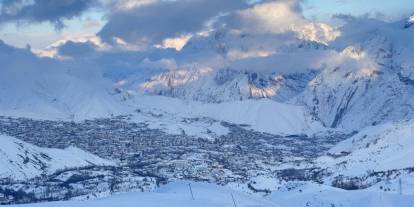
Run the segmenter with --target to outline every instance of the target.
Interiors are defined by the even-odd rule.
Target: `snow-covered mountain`
[[[305,88],[307,84],[315,75],[316,71],[310,71],[305,73],[285,74],[270,73],[270,74],[254,72],[245,72],[228,69],[214,71],[206,69],[204,70],[184,70],[172,71],[160,74],[141,84],[140,87],[144,93],[151,94],[161,95],[205,102],[217,103],[229,101],[239,101],[249,99],[256,99],[267,98],[281,102],[285,102],[301,93]]]
[[[153,76],[148,80],[138,84],[138,90],[145,93],[213,103],[239,100],[269,98],[279,102],[292,102],[305,105],[309,112],[326,127],[341,128],[360,131],[363,127],[391,121],[414,118],[414,114],[410,112],[414,107],[413,99],[414,73],[412,69],[414,63],[410,57],[414,47],[410,40],[412,35],[412,29],[404,29],[402,21],[388,23],[372,19],[356,18],[350,18],[341,29],[341,35],[327,46],[320,43],[292,39],[289,43],[279,45],[266,42],[256,48],[249,44],[250,40],[258,37],[247,34],[236,34],[226,31],[219,31],[207,37],[196,37],[191,39],[183,49],[181,57],[193,58],[208,57],[218,55],[230,62],[227,69],[216,70],[209,67],[174,70],[166,72]],[[297,56],[305,65],[297,64],[289,54]],[[253,53],[258,48],[263,49],[262,53]],[[242,51],[243,55],[237,53],[233,51]],[[263,68],[263,64],[267,66],[267,70]],[[406,21],[411,22],[412,16]],[[298,66],[302,71],[296,71]]]
[[[63,170],[67,168],[83,167],[96,165],[109,166],[115,165],[115,163],[98,157],[75,147],[70,147],[64,150],[58,149],[41,148],[24,142],[10,136],[0,135],[0,179],[9,178],[15,180],[24,180],[45,174],[53,173],[58,170]]]
[[[407,20],[404,27],[406,28],[410,28],[413,24],[414,26],[414,14],[410,16]]]
[[[414,118],[413,110],[414,106],[413,98],[414,76],[412,54],[414,47],[412,43],[412,31],[402,29],[400,23],[385,23],[372,20],[352,20],[343,30],[345,34],[332,44],[340,51],[334,60],[328,62],[329,66],[313,79],[303,94],[305,106],[327,127],[340,127],[353,130],[359,130],[366,126],[395,121]],[[356,33],[352,28],[365,28]]]

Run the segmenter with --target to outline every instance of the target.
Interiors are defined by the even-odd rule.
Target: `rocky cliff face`
[[[193,71],[185,70],[168,72],[154,77],[145,83],[141,84],[141,88],[145,93],[154,94],[199,101],[212,103],[216,103],[230,101],[236,101],[248,99],[256,99],[267,98],[282,102],[286,101],[302,92],[306,87],[308,82],[317,75],[315,71],[285,75],[281,74],[269,73],[245,72],[227,69],[216,71]]]

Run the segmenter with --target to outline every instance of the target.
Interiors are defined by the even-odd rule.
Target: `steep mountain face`
[[[68,168],[80,167],[98,165],[105,165],[109,166],[114,165],[114,163],[103,159],[91,154],[74,147],[70,147],[64,150],[56,149],[41,148],[24,142],[9,136],[0,135],[0,178],[10,178],[16,180],[23,180],[46,174],[52,173],[58,170],[62,170]]]
[[[389,121],[395,121],[403,119],[408,119],[413,117],[414,102],[412,99],[414,86],[409,78],[403,76],[399,73],[381,72],[377,71],[367,77],[363,71],[352,72],[348,73],[347,71],[339,72],[334,72],[336,77],[328,76],[322,76],[329,72],[325,71],[322,75],[313,80],[310,86],[307,90],[309,92],[306,96],[311,111],[328,127],[342,127],[347,129],[356,130],[362,129],[363,127]]]
[[[414,63],[410,57],[413,48],[410,31],[399,29],[397,25],[392,24],[383,26],[368,28],[361,33],[344,36],[336,42],[337,48],[342,48],[345,41],[349,45],[339,53],[340,62],[336,61],[313,80],[303,94],[303,100],[309,111],[328,127],[340,127],[352,130],[359,130],[366,126],[387,122],[413,118],[414,101],[412,98],[414,94],[414,73],[413,69]],[[350,24],[354,28],[359,25]],[[359,34],[360,38],[354,38]]]
[[[254,99],[269,98],[281,102],[285,102],[302,92],[305,88],[307,83],[315,76],[316,72],[312,71],[305,73],[290,74],[286,75],[273,73],[269,74],[253,72],[244,72],[227,69],[217,71],[207,70],[185,70],[173,71],[161,74],[142,84],[141,88],[145,93],[161,95],[205,102],[215,103],[231,101],[237,101],[249,99]]]

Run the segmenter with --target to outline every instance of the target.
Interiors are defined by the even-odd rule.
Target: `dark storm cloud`
[[[85,58],[96,52],[96,47],[93,43],[89,42],[82,43],[70,41],[67,42],[58,48],[58,53],[62,56],[76,57],[81,58]]]
[[[58,30],[64,26],[63,20],[67,19],[71,19],[80,15],[85,11],[90,8],[98,5],[98,0],[2,0],[0,3],[0,24],[8,22],[17,23],[34,23],[49,22],[55,25]]]
[[[242,0],[178,0],[176,1],[160,1],[131,9],[113,13],[109,17],[109,21],[99,33],[98,35],[107,41],[111,41],[115,37],[120,38],[127,42],[132,42],[145,41],[150,44],[157,43],[166,38],[176,37],[182,35],[197,32],[203,29],[206,23],[212,18],[222,13],[228,12],[247,7],[247,3]]]

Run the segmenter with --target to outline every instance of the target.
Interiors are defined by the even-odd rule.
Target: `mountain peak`
[[[414,25],[414,14],[413,14],[409,17],[408,18],[405,24],[405,28],[408,28]]]

